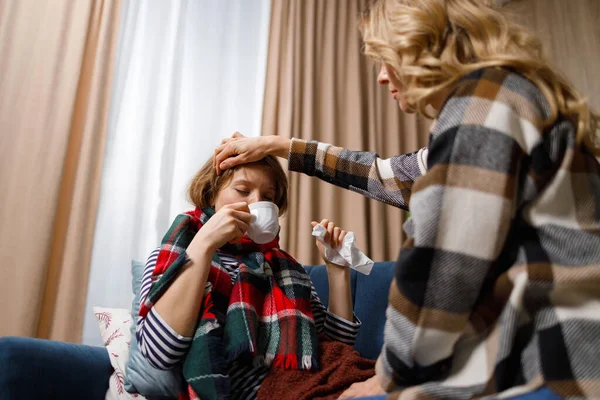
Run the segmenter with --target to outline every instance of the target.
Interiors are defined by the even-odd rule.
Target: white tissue
[[[339,248],[334,249],[323,240],[326,233],[326,228],[319,224],[313,228],[312,235],[324,246],[324,257],[333,264],[344,266],[348,266],[365,275],[369,275],[373,266],[374,262],[357,248],[355,241],[355,236],[353,232],[348,232],[345,237],[342,244]]]

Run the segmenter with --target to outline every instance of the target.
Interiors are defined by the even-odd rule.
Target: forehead
[[[231,183],[242,182],[262,187],[264,189],[274,189],[276,183],[272,172],[268,166],[262,165],[251,164],[239,167],[234,172],[231,179]]]

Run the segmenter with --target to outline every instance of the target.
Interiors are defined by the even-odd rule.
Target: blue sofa
[[[16,337],[1,337],[0,342],[0,400],[27,400],[35,398],[52,399],[70,399],[103,400],[108,389],[109,378],[113,371],[106,348],[37,339]],[[383,343],[383,333],[389,288],[393,276],[394,262],[377,262],[370,275],[366,276],[352,271],[351,284],[355,314],[363,322],[354,347],[365,357],[376,360]],[[328,280],[324,266],[305,267],[306,268],[323,303],[328,304]],[[558,396],[547,388],[542,388],[534,392],[510,399],[514,400],[561,400]],[[360,399],[384,400],[385,395]]]
[[[16,337],[2,337],[0,341],[0,400],[14,400],[38,398],[51,399],[64,399],[79,398],[92,400],[97,399],[104,399],[112,370],[107,351],[102,347],[97,347],[37,339]],[[352,271],[351,282],[355,313],[363,323],[354,347],[365,357],[376,359],[381,349],[383,341],[383,331],[389,288],[393,274],[393,261],[376,263],[370,275],[366,276]],[[323,265],[306,268],[323,303],[328,305],[328,283],[326,270]]]

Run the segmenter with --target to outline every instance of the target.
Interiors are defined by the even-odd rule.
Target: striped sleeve
[[[315,176],[334,185],[357,192],[371,198],[408,211],[408,206],[413,182],[427,172],[427,149],[423,148],[417,152],[392,157],[387,159],[383,159],[373,152],[352,151],[324,143],[311,140],[292,139],[290,150],[288,157],[289,165],[289,170],[304,173],[311,176]]]
[[[145,317],[138,317],[136,333],[136,337],[141,353],[149,362],[154,367],[158,369],[169,369],[173,367],[182,360],[191,345],[192,338],[181,336],[170,327],[161,317],[158,313],[155,308],[152,308]],[[140,295],[141,303],[144,301],[152,286],[152,273],[155,267],[159,249],[155,249],[149,257],[144,270]]]
[[[504,247],[515,211],[520,168],[528,142],[537,140],[541,132],[523,116],[537,112],[517,98],[518,107],[507,106],[504,101],[514,95],[509,89],[501,90],[504,73],[497,76],[493,69],[488,76],[482,78],[476,75],[463,84],[442,110],[431,137],[429,152],[429,171],[415,184],[411,200],[414,234],[401,251],[396,266],[395,278],[391,286],[384,336],[384,347],[377,363],[377,372],[386,388],[405,387],[442,379],[449,372],[457,343],[469,326],[469,319],[494,264]]]
[[[359,319],[354,314],[354,322],[349,321],[334,314],[327,310],[320,300],[314,286],[311,287],[311,306],[317,331],[325,334],[332,339],[352,346],[354,345],[361,323]]]
[[[152,281],[151,277],[155,267],[158,255],[160,251],[160,248],[156,248],[150,255],[146,263],[143,271],[142,282],[140,293],[140,304],[144,303],[145,300],[150,290],[152,285]]]

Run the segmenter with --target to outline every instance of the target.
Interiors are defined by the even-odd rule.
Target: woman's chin
[[[397,102],[399,103],[399,107],[401,110],[403,112],[407,114],[414,114],[415,112],[407,103],[404,99],[401,99]]]

